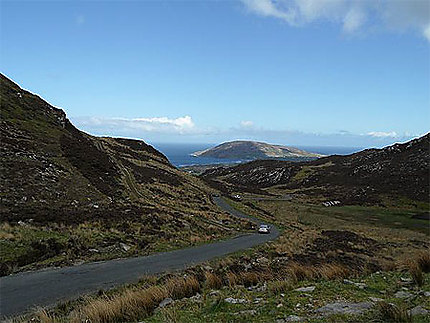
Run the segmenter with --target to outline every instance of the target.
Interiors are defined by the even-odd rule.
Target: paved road
[[[49,306],[58,302],[76,298],[83,294],[87,294],[102,289],[108,289],[122,284],[136,282],[145,274],[156,274],[168,271],[183,269],[227,254],[252,247],[274,239],[279,235],[278,229],[274,226],[270,234],[264,235],[255,233],[249,234],[243,234],[228,240],[203,245],[174,251],[155,254],[147,256],[90,263],[76,266],[27,272],[0,278],[0,318],[20,314],[37,306]],[[214,202],[223,209],[236,217],[250,219],[258,223],[259,221],[240,212],[228,205],[222,198],[214,197]]]

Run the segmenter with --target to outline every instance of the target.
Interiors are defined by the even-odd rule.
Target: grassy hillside
[[[178,170],[170,164],[166,157],[143,141],[91,136],[74,128],[63,111],[52,106],[41,98],[26,91],[5,77],[1,76],[0,142],[1,158],[0,168],[1,196],[0,223],[1,274],[39,266],[71,264],[86,260],[128,256],[201,243],[231,234],[236,225],[228,216],[218,211],[210,199],[210,189],[199,179]]]
[[[329,208],[306,201],[280,201],[249,199],[246,203],[229,201],[234,207],[267,221],[277,223],[283,231],[280,238],[262,246],[189,269],[185,272],[143,278],[139,284],[100,293],[91,297],[63,304],[49,311],[40,311],[15,321],[20,322],[34,319],[46,322],[79,322],[87,320],[94,322],[165,322],[186,323],[209,322],[349,322],[428,322],[430,286],[430,252],[429,233],[424,226],[429,223],[423,220],[410,218],[409,213],[414,211],[414,207],[391,208],[373,207],[369,206]]]

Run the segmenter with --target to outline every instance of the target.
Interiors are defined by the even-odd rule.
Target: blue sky
[[[296,145],[382,146],[429,132],[430,111],[430,2],[423,0],[402,1],[290,0],[247,0],[243,1],[45,1],[1,1],[1,71],[23,87],[40,95],[52,104],[63,108],[76,126],[93,134],[140,138],[150,142],[188,142],[213,143],[236,139],[249,139]]]

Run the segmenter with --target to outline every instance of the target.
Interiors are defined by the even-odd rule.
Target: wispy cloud
[[[95,117],[82,117],[72,118],[72,122],[79,128],[90,133],[98,135],[121,136],[137,138],[141,138],[155,142],[163,141],[168,142],[220,142],[238,139],[256,140],[288,145],[329,146],[372,147],[378,147],[408,140],[419,135],[413,135],[409,133],[400,134],[394,131],[372,131],[359,134],[344,130],[331,133],[319,133],[305,132],[292,129],[268,129],[260,126],[249,120],[243,120],[235,126],[222,128],[216,127],[202,127],[195,124],[191,116],[185,116],[174,118],[165,117],[117,118]]]
[[[271,17],[281,19],[292,26],[301,26],[310,23],[323,20],[340,24],[344,32],[349,33],[353,33],[365,28],[367,26],[378,26],[391,30],[396,30],[400,31],[408,29],[413,29],[417,30],[430,42],[430,1],[424,0],[241,0],[242,2],[249,11],[264,17]]]
[[[389,137],[394,138],[399,137],[397,133],[393,131],[389,132],[384,132],[376,131],[374,132],[368,132],[367,135],[372,137],[379,138],[385,138]]]
[[[94,117],[82,117],[74,118],[74,121],[79,127],[92,129],[98,132],[110,132],[114,130],[118,133],[125,133],[129,132],[136,133],[144,133],[149,132],[154,133],[177,134],[184,134],[192,132],[195,128],[195,124],[190,116],[184,116],[182,117],[174,118],[162,117],[140,118],[116,118]]]
[[[242,126],[240,127],[244,127],[247,128],[252,127],[254,126],[254,122],[253,121],[245,120],[246,121],[241,121],[240,125]]]

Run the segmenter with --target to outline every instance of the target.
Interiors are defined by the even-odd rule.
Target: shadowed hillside
[[[227,184],[232,190],[236,187],[252,189],[275,188],[281,191],[292,192],[299,192],[316,195],[320,194],[328,198],[336,198],[348,203],[368,203],[378,201],[382,195],[388,195],[392,197],[405,197],[413,200],[428,201],[429,195],[430,133],[422,137],[403,144],[397,144],[381,149],[370,149],[346,156],[331,156],[308,162],[294,163],[295,162],[269,160],[252,162],[228,168],[225,167],[207,171],[201,176],[213,185],[215,181]]]
[[[41,98],[26,91],[2,75],[1,80],[1,134],[0,147],[1,151],[0,180],[2,184],[1,207],[1,229],[2,269],[3,273],[42,261],[46,266],[51,258],[54,264],[72,263],[80,259],[96,259],[144,253],[203,242],[229,233],[231,229],[225,225],[229,218],[218,210],[209,199],[210,191],[201,180],[178,170],[172,166],[164,155],[142,141],[134,140],[91,136],[75,128],[66,117],[63,110],[53,107]]]

